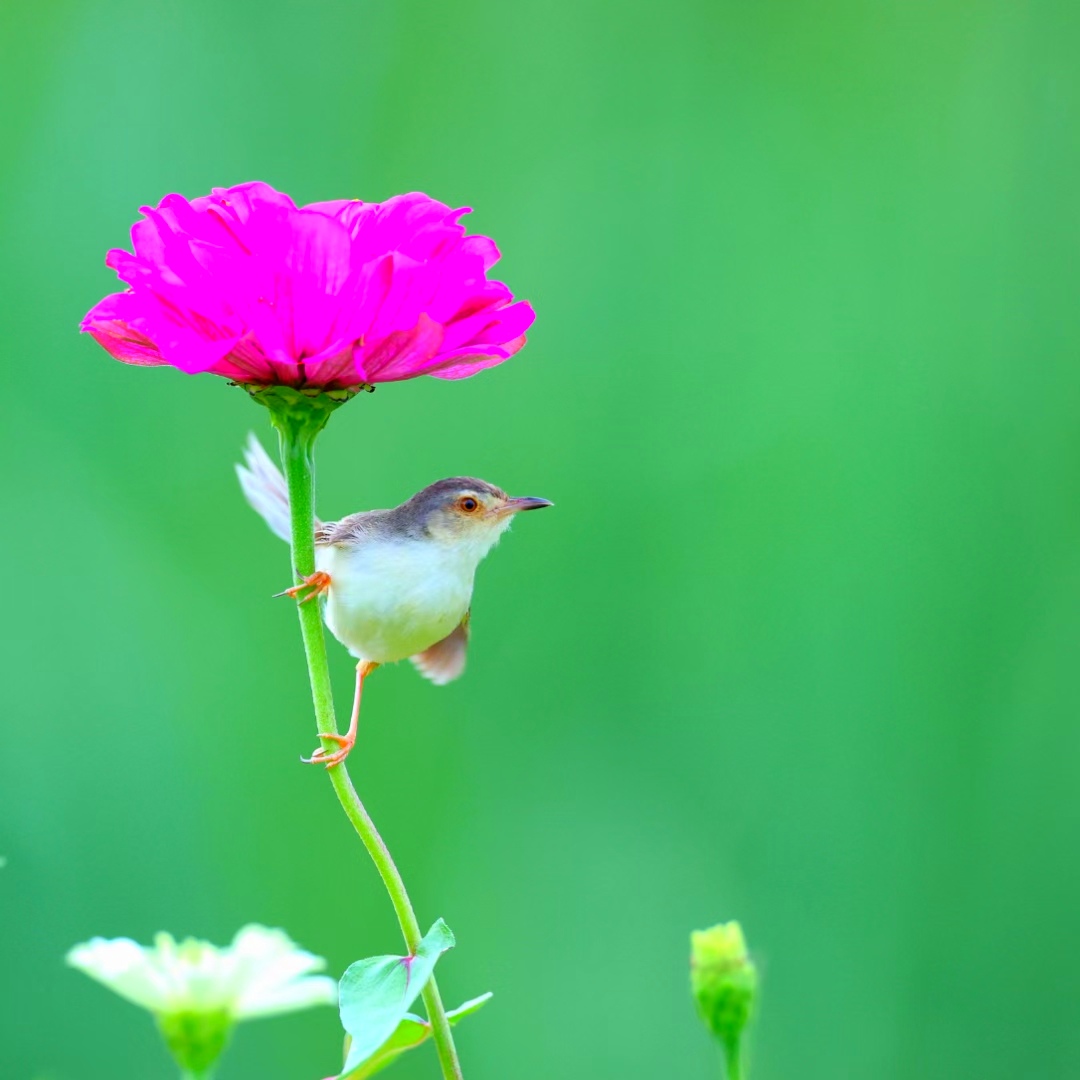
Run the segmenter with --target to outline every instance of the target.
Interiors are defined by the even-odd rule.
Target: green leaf
[[[478,1011],[484,1005],[493,997],[493,992],[487,992],[477,997],[469,1000],[455,1009],[448,1012],[447,1017],[452,1025],[456,1024],[459,1020]]]
[[[430,978],[438,957],[455,944],[453,934],[440,918],[422,940],[414,956],[386,956],[364,959],[351,965],[340,980],[339,995],[341,1022],[352,1041],[342,1076],[346,1075],[368,1060],[391,1038]]]
[[[359,1064],[355,1071],[342,1075],[341,1080],[366,1080],[391,1064],[407,1051],[419,1046],[431,1036],[432,1030],[429,1022],[412,1014],[406,1014],[391,1037],[370,1057]],[[453,1026],[462,1018],[479,1010],[493,995],[489,992],[464,1003],[456,1009],[447,1013],[448,1019]]]

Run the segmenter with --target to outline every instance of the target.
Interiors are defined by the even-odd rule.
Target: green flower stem
[[[314,572],[314,441],[340,401],[325,395],[300,401],[283,394],[284,388],[277,388],[275,396],[253,395],[269,408],[280,437],[282,462],[288,485],[291,513],[292,555],[295,572],[301,579]],[[375,864],[392,903],[410,955],[415,955],[423,936],[401,876],[386,845],[355,790],[344,762],[327,770],[339,802]],[[310,680],[317,727],[320,736],[338,732],[320,609],[315,602],[297,604]],[[422,992],[432,1029],[432,1034],[445,1080],[461,1080],[462,1073],[446,1012],[433,975]],[[326,750],[337,749],[331,740],[323,739]]]
[[[741,1049],[737,1044],[729,1052],[727,1056],[727,1080],[742,1080],[743,1076]]]

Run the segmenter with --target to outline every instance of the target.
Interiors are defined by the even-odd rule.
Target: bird
[[[339,746],[333,751],[318,749],[305,762],[330,768],[345,760],[356,741],[363,682],[378,666],[410,658],[418,671],[436,685],[444,685],[461,676],[465,668],[474,577],[480,563],[510,526],[517,513],[553,506],[549,499],[509,496],[500,488],[476,477],[456,476],[435,481],[395,508],[356,512],[336,521],[315,521],[315,572],[276,596],[290,596],[302,603],[319,601],[327,628],[357,661],[353,710],[347,735],[325,735]],[[245,498],[277,536],[289,542],[292,538],[287,481],[254,434],[250,434],[236,470]]]

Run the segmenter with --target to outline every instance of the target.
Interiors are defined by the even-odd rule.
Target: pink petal
[[[459,348],[468,344],[500,344],[521,337],[534,321],[536,315],[529,302],[521,301],[501,308],[486,309],[468,317],[456,320],[448,325],[443,347],[448,350]]]
[[[290,217],[292,243],[285,257],[286,278],[291,285],[281,301],[289,306],[278,313],[281,318],[292,323],[292,355],[298,359],[321,352],[326,346],[341,310],[340,298],[350,282],[351,247],[346,229],[335,220],[319,214],[297,211]]]
[[[190,201],[179,194],[167,195],[132,228],[132,252],[113,250],[106,261],[131,288],[107,297],[88,314],[82,326],[112,354],[129,363],[171,365],[188,372],[208,371],[241,381],[316,386],[348,386],[360,381],[394,381],[428,373],[455,379],[500,362],[519,349],[534,318],[530,305],[515,302],[507,286],[486,277],[500,253],[489,237],[467,235],[459,219],[467,212],[413,191],[376,204],[343,199],[298,208],[289,197],[260,182],[222,188]]]
[[[374,313],[365,335],[370,340],[378,340],[395,331],[413,329],[431,297],[434,284],[433,275],[429,267],[406,256],[394,253],[389,258],[392,269],[388,287],[378,308]]]
[[[462,252],[479,257],[485,271],[491,268],[501,257],[501,252],[491,238],[481,235],[465,236],[460,245]]]
[[[291,211],[296,209],[294,201],[287,195],[276,190],[264,182],[253,181],[227,188],[214,188],[209,196],[197,197],[191,204],[199,213],[212,210],[217,214],[228,218],[240,226],[244,226],[257,215],[268,210]]]
[[[189,374],[208,371],[227,356],[241,340],[241,335],[220,335],[214,329],[184,321],[183,314],[170,309],[153,298],[144,300],[144,311],[140,321],[140,328],[155,344],[166,362]]]
[[[488,352],[471,352],[467,350],[460,350],[457,354],[441,357],[439,366],[426,372],[434,377],[449,380],[456,380],[468,377],[480,371],[500,364],[523,347],[526,341],[524,337],[505,346],[488,346]]]
[[[304,361],[304,367],[307,382],[312,385],[326,386],[332,388],[354,386],[364,381],[362,374],[357,365],[355,348],[350,345],[337,354],[314,358]]]
[[[371,383],[397,381],[414,377],[425,373],[431,365],[441,343],[443,331],[441,325],[421,314],[415,326],[409,330],[392,333],[364,355],[357,365],[364,381]]]
[[[362,206],[369,205],[358,199],[341,199],[306,204],[301,208],[306,211],[318,212],[339,220],[348,227],[349,223]]]
[[[152,341],[126,322],[125,318],[138,318],[139,306],[130,292],[109,294],[90,310],[82,321],[80,329],[94,337],[113,357],[126,363],[142,366],[159,366],[166,363]]]

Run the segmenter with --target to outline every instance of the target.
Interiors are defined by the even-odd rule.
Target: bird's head
[[[497,541],[518,513],[553,505],[548,500],[532,497],[510,497],[501,489],[485,481],[469,477],[454,477],[438,481],[419,492],[404,507],[426,537],[476,550],[478,557],[482,557]]]

